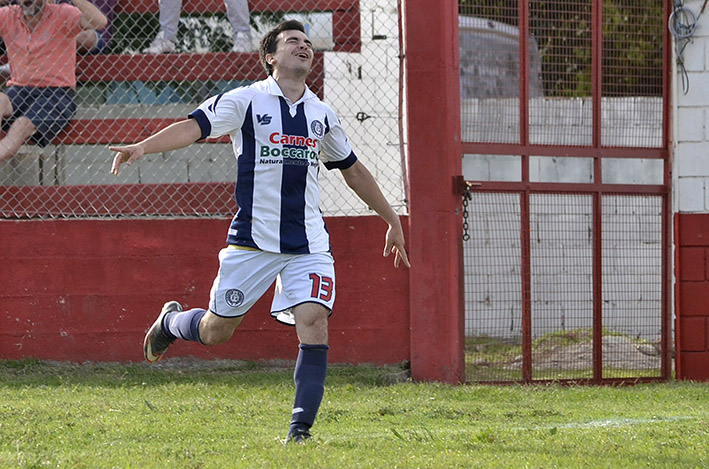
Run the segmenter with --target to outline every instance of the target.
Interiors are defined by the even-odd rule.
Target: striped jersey
[[[329,236],[320,209],[320,191],[318,182],[319,162],[322,161],[327,169],[348,169],[357,159],[350,146],[344,131],[334,111],[307,88],[302,98],[293,104],[285,97],[275,79],[270,76],[265,80],[209,98],[188,116],[200,125],[203,138],[230,135],[237,160],[237,180],[235,194],[238,210],[231,223],[227,239],[227,244],[250,247],[269,252],[296,254],[330,251]]]

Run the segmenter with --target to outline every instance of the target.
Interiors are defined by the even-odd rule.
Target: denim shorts
[[[48,87],[44,88],[11,86],[6,88],[4,92],[9,98],[13,108],[13,113],[11,117],[3,120],[2,125],[3,130],[7,131],[14,120],[22,116],[27,117],[37,129],[31,140],[41,147],[45,147],[69,124],[75,113],[76,109],[74,98],[74,92],[71,88],[57,87]]]

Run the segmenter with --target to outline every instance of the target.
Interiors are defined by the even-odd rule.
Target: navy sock
[[[180,312],[173,312],[165,315],[163,322],[163,329],[168,335],[190,341],[195,341],[201,343],[199,335],[199,323],[206,312],[204,309],[191,309],[191,310]]]
[[[299,353],[295,368],[294,379],[296,388],[294,405],[290,429],[301,428],[309,429],[313,424],[324,394],[324,385],[326,377],[329,346],[324,344],[301,344]]]

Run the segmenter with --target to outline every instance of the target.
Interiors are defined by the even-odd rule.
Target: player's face
[[[290,69],[307,74],[310,70],[313,59],[313,52],[312,43],[303,32],[296,30],[288,30],[280,33],[277,42],[276,51],[267,58],[276,71],[283,71]]]
[[[25,16],[27,17],[31,17],[39,15],[42,11],[47,1],[48,0],[20,0],[19,3]]]

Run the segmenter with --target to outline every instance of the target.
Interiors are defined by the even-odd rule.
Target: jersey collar
[[[282,97],[287,100],[289,99],[284,96],[280,87],[276,81],[270,74],[266,80],[267,89],[269,94]],[[317,96],[311,91],[307,85],[306,86],[305,91],[302,97],[296,102],[290,104],[295,105],[300,103],[309,99],[317,98]]]

